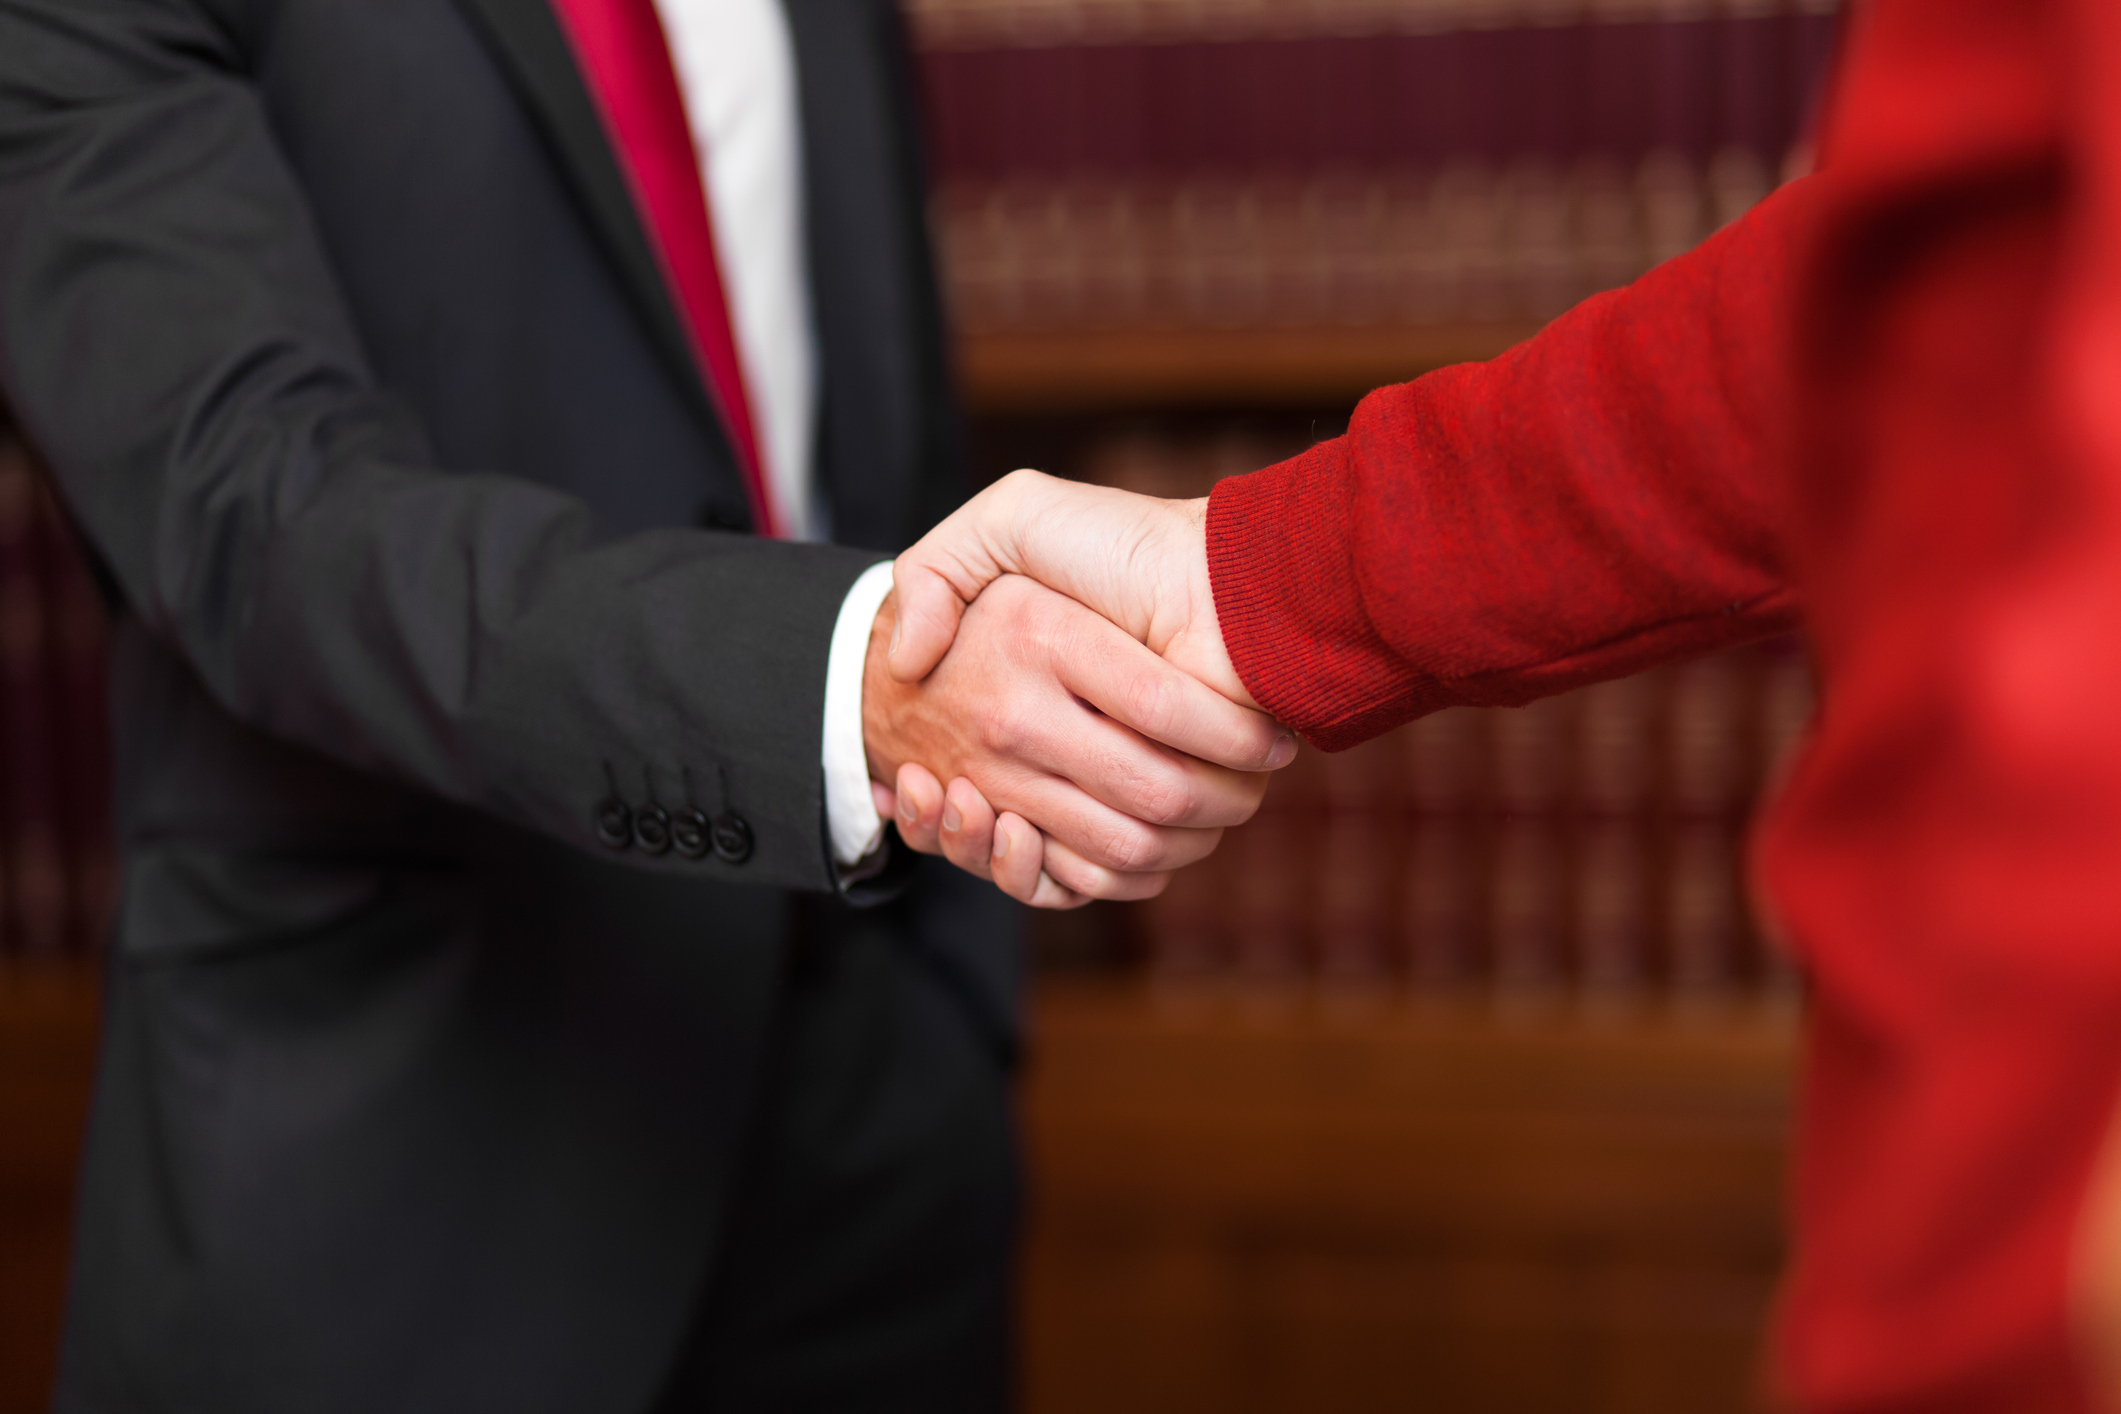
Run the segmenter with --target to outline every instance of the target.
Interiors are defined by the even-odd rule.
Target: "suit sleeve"
[[[1788,393],[1780,352],[1794,246],[1813,200],[1813,179],[1792,184],[1706,243],[1623,289],[1590,299],[1525,344],[1490,362],[1457,366],[1369,395],[1343,435],[1281,465],[1219,484],[1209,505],[1208,550],[1218,614],[1234,664],[1254,696],[1273,714],[1328,750],[1348,746],[1444,705],[1516,703],[1794,625],[1799,609],[1780,558],[1781,476],[1776,442]]]
[[[618,784],[660,778],[674,799],[682,771],[740,805],[756,843],[747,863],[626,855],[643,866],[788,887],[832,888],[818,755],[828,647],[841,600],[874,554],[685,530],[607,537],[579,502],[520,479],[436,466],[419,423],[373,379],[295,180],[281,156],[228,27],[191,0],[5,0],[0,5],[0,384],[51,464],[72,509],[139,621],[178,652],[230,713],[275,735],[586,847],[594,846],[598,803]]]

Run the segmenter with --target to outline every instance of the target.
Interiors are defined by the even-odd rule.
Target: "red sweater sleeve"
[[[1443,705],[1515,703],[1696,651],[1792,627],[1798,612],[1780,557],[1783,314],[1810,182],[1797,182],[1700,247],[1621,290],[1591,299],[1521,346],[1488,363],[1454,366],[1367,397],[1344,435],[1283,464],[1219,484],[1208,509],[1208,550],[1218,614],[1235,667],[1262,706],[1320,746],[1338,750]]]

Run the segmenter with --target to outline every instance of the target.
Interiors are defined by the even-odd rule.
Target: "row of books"
[[[1651,155],[1632,168],[1594,159],[1565,168],[1533,159],[1501,168],[1466,162],[1435,171],[1368,176],[1332,172],[1309,179],[1021,182],[944,191],[935,208],[949,302],[959,327],[969,332],[1060,329],[1315,327],[1546,320],[1597,291],[1621,286],[1749,208],[1782,177],[1739,149],[1697,167],[1670,153]]]
[[[1795,644],[1777,641],[1552,698],[1522,709],[1448,709],[1344,754],[1306,753],[1273,783],[1261,812],[1145,908],[1147,964],[1158,977],[1490,995],[1498,1000],[1616,1006],[1723,1004],[1789,994],[1794,973],[1751,910],[1742,864],[1749,817],[1809,719],[1811,672]]]
[[[947,183],[1099,173],[1369,170],[1436,165],[1459,158],[1499,162],[1533,154],[1562,161],[1598,153],[1624,161],[1661,148],[1700,160],[1725,147],[1745,147],[1773,163],[1799,138],[1815,103],[1838,25],[1831,13],[1748,11],[1626,21],[1601,18],[1408,32],[1287,34],[1260,38],[1222,38],[1211,33],[1144,40],[930,44],[921,55],[935,172]]]
[[[980,47],[1074,43],[1390,35],[1598,22],[1633,22],[1767,14],[1782,11],[1831,14],[1837,0],[906,0],[905,6],[922,41],[929,47]]]
[[[1654,8],[1419,0],[1122,4],[1113,0],[935,0],[917,10],[937,188],[936,217],[955,314],[972,330],[1079,326],[1317,324],[1543,318],[1691,246],[1808,163],[1805,138],[1838,26],[1831,8],[1775,3]]]
[[[97,591],[31,457],[0,415],[0,957],[40,960],[85,955],[97,948],[105,932],[113,886],[106,700],[106,626]]]

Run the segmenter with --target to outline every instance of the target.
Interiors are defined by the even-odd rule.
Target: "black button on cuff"
[[[753,852],[753,836],[750,826],[742,817],[732,812],[725,812],[712,821],[712,848],[717,857],[732,865],[743,864]]]
[[[651,804],[638,813],[634,822],[634,839],[641,849],[649,855],[660,855],[668,851],[672,842],[672,819],[660,806]]]
[[[670,828],[671,841],[679,854],[689,859],[704,859],[712,850],[711,836],[712,826],[707,817],[696,809],[686,808],[677,812],[672,816]]]
[[[602,802],[596,809],[596,830],[599,840],[611,849],[624,850],[633,842],[633,825],[632,812],[625,802],[614,796]]]

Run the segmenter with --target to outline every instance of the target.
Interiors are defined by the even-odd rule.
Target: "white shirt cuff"
[[[882,843],[883,822],[875,807],[864,743],[862,696],[867,647],[877,613],[893,586],[891,561],[872,566],[856,580],[844,598],[830,643],[823,717],[823,770],[826,818],[835,860],[842,868],[859,864]]]

